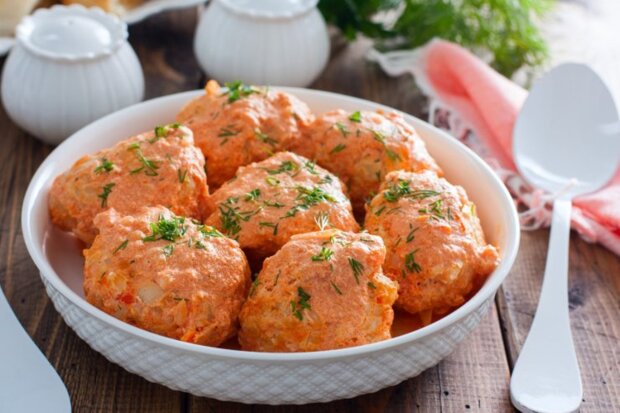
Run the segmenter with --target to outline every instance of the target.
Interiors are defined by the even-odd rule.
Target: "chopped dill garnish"
[[[408,181],[400,179],[398,183],[390,185],[387,190],[384,191],[383,194],[384,199],[389,202],[395,202],[401,198],[409,198],[419,200],[438,195],[440,193],[433,190],[424,189],[420,190],[412,190]]]
[[[134,153],[142,165],[141,167],[131,170],[129,174],[137,174],[144,171],[145,175],[150,176],[157,176],[158,174],[156,170],[159,168],[158,162],[145,158],[141,150],[137,148]]]
[[[353,122],[361,123],[361,112],[359,111],[355,111],[350,115],[348,119]]]
[[[322,189],[318,187],[308,188],[300,185],[295,187],[298,192],[298,195],[296,199],[303,201],[303,205],[309,206],[313,206],[321,202],[325,201],[332,202],[336,202],[336,199]]]
[[[329,214],[325,211],[321,211],[315,216],[314,220],[316,224],[320,231],[322,231],[326,229],[330,224],[329,218]]]
[[[98,198],[100,198],[101,202],[100,206],[103,208],[107,206],[107,200],[112,190],[112,189],[115,185],[115,183],[109,183],[105,185],[104,185],[102,189],[102,193],[98,194]]]
[[[283,161],[278,169],[266,169],[269,175],[274,175],[286,172],[295,171],[299,170],[299,165],[292,161]]]
[[[265,178],[265,182],[269,185],[274,187],[279,185],[280,183],[281,182],[277,179],[271,176],[269,176]]]
[[[386,206],[384,205],[383,204],[380,208],[375,211],[375,215],[378,216],[380,216],[382,212],[386,209]]]
[[[167,257],[171,256],[174,251],[174,244],[169,244],[163,247],[163,252],[166,257]]]
[[[415,259],[415,255],[418,251],[418,249],[416,249],[405,255],[405,267],[408,272],[414,272],[418,273],[422,271],[421,266],[417,263]]]
[[[171,219],[167,219],[160,215],[158,221],[154,223],[150,223],[151,235],[144,237],[142,241],[151,242],[164,239],[162,240],[173,242],[182,237],[183,237],[186,231],[185,221],[184,217],[173,216]]]
[[[304,164],[304,168],[311,174],[314,175],[318,175],[318,173],[315,169],[316,165],[314,162],[310,161],[306,161]]]
[[[122,250],[126,248],[128,244],[129,240],[127,239],[126,239],[113,251],[113,255]]]
[[[198,228],[201,234],[205,236],[217,238],[225,236],[222,233],[212,226],[200,225]]]
[[[342,295],[343,295],[342,291],[340,290],[336,284],[332,281],[330,281],[332,287],[333,287],[337,294]]]
[[[166,137],[168,133],[171,129],[178,129],[181,125],[178,123],[173,123],[168,125],[162,126],[156,126],[154,129],[154,134],[155,136],[151,139],[148,142],[152,144],[156,142],[160,139]]]
[[[257,128],[253,131],[255,132],[255,136],[262,142],[267,144],[273,146],[278,144],[278,141],[275,139],[270,137],[266,134],[262,132],[259,128]]]
[[[242,98],[258,92],[259,91],[250,86],[246,85],[242,81],[237,80],[232,82],[226,82],[225,87],[226,89],[224,93],[228,95],[228,103],[232,103]]]
[[[260,283],[258,276],[256,276],[251,285],[249,292],[249,296],[252,297]]]
[[[321,261],[330,261],[334,253],[331,249],[325,247],[321,247],[321,249],[319,253],[311,257],[311,260],[316,262]]]
[[[333,178],[332,175],[328,174],[327,174],[317,183],[322,184],[331,183],[333,182]]]
[[[344,124],[340,122],[336,122],[334,125],[340,132],[343,136],[344,137],[346,137],[347,136],[349,132],[347,128]]]
[[[341,143],[337,145],[330,151],[330,154],[334,154],[340,152],[346,148],[346,145],[345,145]]]
[[[410,231],[407,236],[406,238],[406,242],[409,243],[414,240],[414,236],[415,232],[419,229],[419,227],[413,228],[413,224],[409,224]]]
[[[101,164],[94,169],[94,173],[97,174],[104,171],[109,172],[113,170],[114,166],[115,165],[111,162],[105,157],[104,156],[101,160]]]
[[[233,198],[229,198],[227,201],[219,206],[220,214],[221,212],[220,218],[226,233],[230,236],[236,236],[241,230],[241,222],[247,222],[253,216],[259,212],[262,208],[261,206],[255,210],[245,211],[239,211],[239,207],[235,207],[231,205],[237,201]]]
[[[417,211],[422,214],[428,214],[433,219],[438,220],[446,218],[442,211],[443,201],[442,199],[437,199],[437,200],[429,204],[427,208],[421,208]],[[451,214],[450,217],[451,220]]]
[[[255,188],[246,194],[245,199],[245,201],[253,201],[258,199],[261,193],[259,188]]]
[[[177,171],[178,179],[180,183],[184,183],[187,175],[188,171],[187,169],[183,170],[179,169]]]
[[[241,129],[237,129],[236,130],[235,125],[228,125],[226,126],[221,128],[218,134],[218,138],[223,138],[219,145],[223,145],[228,142],[230,137],[233,137],[237,135],[241,132]]]
[[[259,222],[259,226],[262,227],[269,227],[273,229],[273,233],[274,237],[276,234],[277,236],[279,223],[265,222]]]
[[[302,311],[306,309],[311,309],[311,305],[310,305],[309,301],[311,297],[302,287],[298,287],[298,300],[296,301],[293,300],[290,302],[292,314],[299,320],[302,321],[303,317]]]
[[[359,285],[359,277],[363,274],[364,268],[363,264],[355,259],[351,257],[348,258],[349,265],[350,265],[357,284]]]
[[[285,206],[284,204],[279,202],[280,201],[272,201],[267,200],[263,201],[263,204],[268,207],[281,208]]]

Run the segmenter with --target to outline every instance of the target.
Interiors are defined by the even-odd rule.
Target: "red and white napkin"
[[[556,194],[549,194],[530,187],[519,175],[514,164],[512,150],[512,130],[521,106],[527,96],[527,91],[498,73],[476,56],[458,45],[442,40],[434,40],[419,49],[390,52],[384,54],[372,49],[367,58],[378,63],[389,75],[396,76],[411,72],[421,90],[430,98],[430,122],[445,129],[479,154],[501,177],[521,208],[520,218],[523,229],[534,229],[549,226],[551,221],[550,204]],[[613,180],[599,192],[575,199],[572,215],[572,227],[587,241],[600,243],[620,256],[620,167]]]

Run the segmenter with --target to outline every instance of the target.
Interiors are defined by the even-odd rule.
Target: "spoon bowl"
[[[530,184],[553,194],[553,216],[545,272],[537,310],[529,333],[514,368],[510,386],[512,403],[522,412],[567,413],[577,411],[582,401],[583,391],[579,368],[571,333],[568,306],[568,254],[572,201],[575,196],[595,191],[607,183],[616,171],[620,157],[619,121],[617,109],[610,92],[598,75],[587,66],[579,64],[564,64],[552,70],[535,83],[518,117],[513,134],[513,151],[517,167],[522,175]]]
[[[568,63],[555,68],[535,83],[518,117],[514,131],[513,150],[517,166],[523,177],[535,187],[554,193],[561,191],[572,197],[592,192],[600,188],[611,179],[617,167],[620,150],[620,140],[618,136],[618,112],[611,93],[599,76],[585,64]]]

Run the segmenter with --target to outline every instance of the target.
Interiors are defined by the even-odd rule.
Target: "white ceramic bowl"
[[[187,101],[204,91],[195,91],[160,98],[138,104],[103,118],[77,132],[57,148],[42,164],[31,181],[23,204],[22,219],[23,233],[28,250],[40,271],[49,296],[69,326],[94,349],[116,363],[148,380],[197,395],[240,402],[273,404],[323,402],[373,392],[419,374],[451,353],[478,323],[491,304],[496,291],[510,270],[518,250],[519,229],[516,211],[509,195],[501,182],[479,157],[445,133],[414,117],[404,115],[426,142],[429,150],[444,170],[448,179],[465,187],[471,199],[476,203],[488,240],[498,246],[501,252],[501,262],[477,294],[456,311],[424,328],[389,340],[353,348],[307,353],[259,353],[200,346],[171,339],[142,330],[114,318],[84,301],[82,289],[82,259],[79,246],[72,238],[54,229],[48,217],[47,194],[54,178],[81,156],[112,145],[119,140],[151,128],[155,125],[173,121],[175,114]],[[318,113],[337,108],[353,111],[360,110],[390,109],[384,106],[355,98],[320,91],[282,88],[308,103],[311,109]]]

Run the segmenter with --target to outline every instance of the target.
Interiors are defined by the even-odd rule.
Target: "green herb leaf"
[[[412,224],[409,224],[410,231],[407,236],[406,238],[406,242],[409,243],[414,240],[414,236],[415,232],[419,229],[419,227],[413,228]]]
[[[259,91],[247,85],[238,80],[237,81],[229,82],[225,83],[226,91],[223,93],[228,95],[228,103],[232,103],[242,98],[258,92]]]
[[[412,190],[408,181],[400,179],[398,183],[389,185],[388,189],[383,192],[383,196],[386,201],[391,202],[395,202],[403,197],[413,199],[419,200],[438,195],[441,193],[433,190],[424,189],[420,190]]]
[[[260,141],[269,145],[274,146],[278,144],[277,140],[270,137],[266,134],[262,132],[259,128],[256,128],[254,132],[256,136]]]
[[[408,272],[414,272],[418,273],[422,270],[420,265],[416,262],[415,258],[415,254],[419,251],[417,249],[405,255],[405,268],[406,268]]]
[[[348,119],[353,122],[361,123],[361,112],[359,111],[355,111],[350,115]]]
[[[330,261],[334,253],[331,249],[324,247],[322,247],[319,253],[311,257],[311,260],[316,262],[319,261]]]
[[[250,288],[248,296],[251,297],[255,294],[255,292],[260,283],[260,281],[257,275],[256,274],[256,278],[253,281]]]
[[[343,136],[344,137],[346,137],[349,133],[347,126],[340,122],[336,122],[334,125],[340,132]]]
[[[277,236],[279,223],[265,222],[259,222],[259,226],[262,227],[269,227],[273,229],[273,232],[272,232],[275,237],[276,234]]]
[[[302,321],[303,319],[303,313],[302,315],[303,310],[310,310],[311,308],[309,301],[311,297],[302,287],[298,287],[298,298],[297,302],[293,300],[294,301],[290,301],[292,314],[299,320]]]
[[[102,199],[101,200],[101,205],[100,203],[101,208],[107,207],[107,200],[112,190],[112,189],[115,185],[115,183],[107,183],[102,189],[102,193],[98,194],[98,198]]]
[[[111,162],[105,157],[104,157],[100,159],[101,164],[94,169],[94,173],[97,174],[101,172],[105,171],[106,173],[112,171],[115,165]]]
[[[161,214],[157,222],[150,224],[151,235],[144,237],[142,241],[151,242],[163,239],[172,242],[184,236],[186,231],[185,218],[174,216],[166,220]]]
[[[141,167],[135,169],[130,171],[130,174],[137,174],[144,170],[145,175],[150,176],[156,176],[159,174],[155,171],[160,167],[156,161],[150,160],[145,158],[141,150],[137,148],[134,153],[142,165]]]
[[[337,294],[342,295],[344,294],[342,292],[339,288],[333,281],[330,281],[332,287],[333,287]]]
[[[340,152],[346,148],[346,145],[345,145],[341,143],[337,145],[330,151],[330,154],[334,154]]]
[[[178,179],[180,183],[184,183],[187,175],[188,171],[187,169],[183,170],[179,169],[177,171]]]
[[[113,251],[113,255],[122,250],[126,248],[128,244],[128,239],[126,239]]]
[[[261,193],[259,188],[256,188],[251,191],[247,193],[245,197],[245,201],[254,201],[258,199]]]
[[[171,256],[174,250],[174,244],[169,244],[163,247],[163,252],[166,257],[167,257]]]
[[[355,259],[351,257],[348,258],[349,265],[350,265],[357,284],[359,285],[359,277],[363,274],[364,268],[363,264]]]

